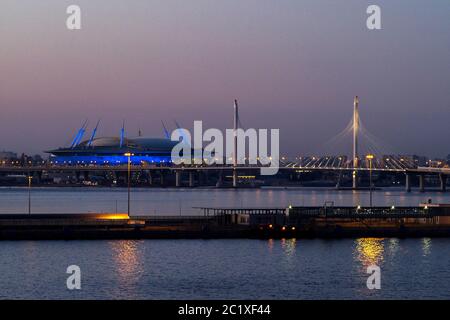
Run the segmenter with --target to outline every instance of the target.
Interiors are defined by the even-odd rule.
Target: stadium
[[[132,154],[130,161],[133,165],[150,164],[171,164],[171,154],[172,148],[179,142],[169,140],[167,130],[165,130],[166,138],[155,138],[138,136],[133,138],[125,138],[123,126],[119,137],[95,137],[98,125],[94,129],[89,140],[82,140],[84,134],[86,130],[86,123],[78,132],[70,146],[47,151],[50,155],[51,162],[55,164],[66,165],[86,165],[90,164],[101,165],[119,165],[128,163],[128,158],[127,153]]]

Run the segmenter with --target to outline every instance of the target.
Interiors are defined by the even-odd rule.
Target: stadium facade
[[[130,161],[133,165],[150,164],[162,164],[169,165],[171,162],[171,155],[172,149],[178,142],[169,140],[169,134],[164,126],[166,138],[155,138],[138,136],[133,138],[125,138],[125,131],[123,125],[119,137],[100,137],[96,138],[96,134],[99,122],[93,130],[90,138],[86,140],[82,140],[87,127],[87,120],[75,136],[70,146],[47,151],[51,156],[50,161],[55,164],[66,165],[119,165],[128,163],[128,153],[132,154]]]
[[[129,158],[124,154],[129,153],[134,155],[129,159],[133,165],[146,164],[170,164],[171,160],[171,153],[172,149],[178,142],[162,138],[152,138],[140,137],[132,138],[106,137],[102,137],[91,140],[84,141],[74,146],[47,151],[51,156],[51,161],[56,164],[65,164],[70,165],[85,164],[108,165],[115,165],[126,164]]]

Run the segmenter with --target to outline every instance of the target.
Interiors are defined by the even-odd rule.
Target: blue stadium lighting
[[[91,134],[87,140],[81,141],[82,138],[87,128],[87,121],[85,121],[73,140],[70,146],[47,151],[51,156],[51,163],[58,165],[94,165],[98,166],[103,165],[107,166],[122,165],[128,164],[128,153],[133,154],[130,158],[131,164],[136,165],[161,164],[167,166],[172,165],[171,156],[172,149],[179,141],[171,141],[168,137],[168,132],[163,123],[163,126],[166,138],[156,138],[139,136],[131,138],[125,136],[125,123],[123,122],[119,136],[111,137],[96,137],[97,131],[100,121],[98,121]]]
[[[52,161],[56,164],[70,164],[74,163],[83,165],[84,164],[111,165],[124,165],[128,163],[128,157],[121,155],[95,156],[96,155],[77,156],[54,156]],[[163,164],[171,162],[171,156],[165,156],[135,155],[130,158],[130,160],[133,165],[154,164]]]

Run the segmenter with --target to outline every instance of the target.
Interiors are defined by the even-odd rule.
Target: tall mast
[[[354,100],[353,119],[353,167],[356,168],[358,167],[358,142],[359,120],[359,100],[358,96],[355,96]],[[353,182],[353,188],[357,188],[357,171],[355,170],[354,169],[352,178]]]
[[[123,120],[122,129],[121,127],[120,136],[120,148],[122,148],[124,142],[125,132],[125,120]]]
[[[96,125],[94,129],[90,138],[87,146],[90,147],[91,147],[91,145],[95,137],[100,121],[101,120],[98,120]]]
[[[237,187],[237,174],[236,170],[237,164],[237,149],[238,151],[237,144],[237,139],[238,119],[238,104],[237,100],[234,100],[234,129],[233,134],[234,132],[233,139],[233,187]]]

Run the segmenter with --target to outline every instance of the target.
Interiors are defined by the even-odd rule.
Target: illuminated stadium
[[[124,153],[133,153],[131,160],[132,164],[170,163],[172,147],[177,143],[168,139],[139,137],[135,138],[124,139],[122,147],[120,144],[120,138],[114,137],[101,137],[93,140],[89,145],[87,140],[74,147],[57,149],[48,151],[52,156],[52,162],[58,164],[103,164],[111,165],[126,164],[129,158]]]
[[[170,164],[171,160],[171,153],[172,149],[178,142],[172,141],[168,138],[153,138],[139,136],[134,138],[124,138],[124,128],[122,128],[120,137],[103,137],[95,138],[98,123],[91,136],[90,139],[82,141],[82,138],[86,129],[86,124],[81,128],[70,146],[47,151],[46,152],[51,154],[51,162],[55,164],[78,165],[87,164],[106,165],[116,165],[125,164],[129,161],[126,153],[134,154],[130,158],[131,163],[135,165],[144,164]],[[168,137],[167,131],[165,129],[167,137]]]

